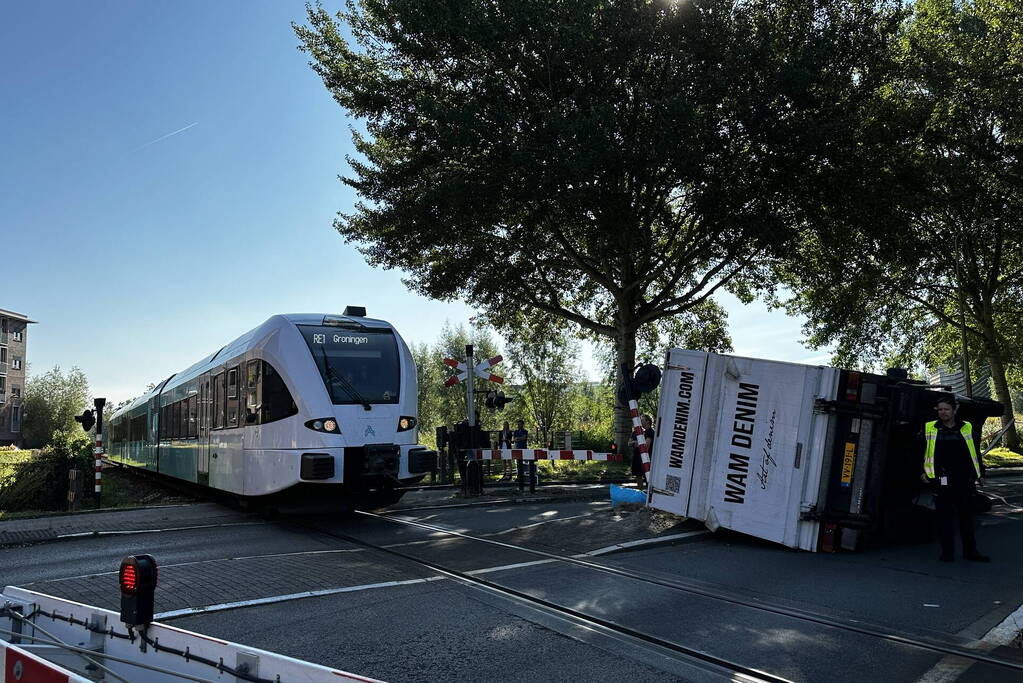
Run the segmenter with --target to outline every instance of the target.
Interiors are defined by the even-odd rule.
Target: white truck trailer
[[[858,550],[878,538],[901,540],[931,528],[923,517],[930,513],[914,503],[921,489],[922,445],[917,439],[925,421],[936,419],[934,404],[942,392],[906,378],[905,372],[893,371],[883,375],[672,348],[666,355],[651,461],[649,506],[704,522],[710,530],[727,529],[808,551]],[[977,440],[985,418],[1002,414],[1001,403],[960,398],[960,417],[973,423]]]

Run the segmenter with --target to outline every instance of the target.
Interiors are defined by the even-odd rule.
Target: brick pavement
[[[423,578],[433,575],[429,570],[410,565],[386,567],[380,564],[378,559],[363,551],[343,550],[334,552],[192,562],[183,564],[161,566],[159,572],[159,589],[156,594],[156,611],[161,612],[320,590]],[[25,584],[24,588],[113,610],[119,610],[119,593],[116,571],[93,575]]]

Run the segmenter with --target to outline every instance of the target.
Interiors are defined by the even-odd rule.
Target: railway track
[[[735,592],[681,579],[622,569],[581,556],[567,556],[452,530],[423,522],[370,512],[357,512],[362,518],[381,524],[396,525],[429,533],[431,538],[420,542],[424,548],[441,541],[479,544],[506,552],[519,553],[541,559],[512,566],[525,566],[547,562],[558,563],[647,585],[714,601],[734,607],[845,633],[925,653],[957,658],[995,668],[1010,678],[1023,675],[1023,662],[1005,659],[955,643],[904,633],[879,625],[751,598]],[[676,640],[664,638],[607,617],[559,604],[553,600],[507,586],[485,576],[490,570],[460,570],[410,551],[407,541],[401,550],[370,542],[352,533],[344,533],[311,523],[302,522],[301,527],[353,544],[370,551],[429,568],[443,576],[499,595],[531,608],[558,615],[569,620],[617,637],[630,639],[640,646],[662,655],[666,653],[691,662],[706,672],[747,681],[780,681],[789,679],[713,653],[706,648],[692,647]]]
[[[667,656],[676,660],[681,658],[694,669],[694,679],[718,679],[747,683],[788,683],[788,679],[723,658],[701,649],[691,647],[656,636],[603,617],[567,607],[522,591],[513,589],[486,578],[475,572],[460,570],[416,556],[408,552],[366,541],[350,534],[336,532],[312,525],[300,524],[305,528],[374,552],[426,567],[444,577],[504,598],[604,636],[610,637],[654,658]],[[359,512],[367,517],[401,523],[407,521],[393,519],[383,515]],[[498,544],[526,552],[537,552],[505,544]],[[424,528],[435,529],[430,525],[420,525]],[[462,534],[455,534],[463,538],[473,538]]]

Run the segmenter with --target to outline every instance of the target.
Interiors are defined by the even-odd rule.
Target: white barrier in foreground
[[[182,681],[214,681],[218,683],[235,683],[239,681],[261,681],[287,683],[319,683],[323,681],[351,681],[363,683],[380,683],[372,679],[154,622],[147,627],[145,646],[137,630],[131,631],[121,622],[119,613],[15,587],[6,587],[0,596],[0,652],[9,665],[0,670],[0,683],[79,683],[94,679],[81,677],[80,673],[95,672],[83,655],[109,670],[104,680],[113,682],[117,677],[135,683],[176,683]],[[20,678],[15,677],[14,664],[16,659],[22,661]]]

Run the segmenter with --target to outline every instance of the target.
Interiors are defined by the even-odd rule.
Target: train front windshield
[[[400,376],[398,349],[393,332],[389,329],[351,329],[332,326],[307,326],[299,325],[299,329],[308,345],[334,404],[366,404],[397,403],[399,398]]]

